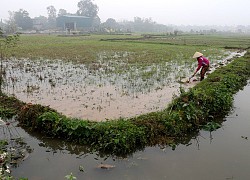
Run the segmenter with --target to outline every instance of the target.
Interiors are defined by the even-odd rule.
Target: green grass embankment
[[[103,152],[108,152],[114,155],[130,154],[137,150],[146,146],[164,142],[186,136],[190,133],[197,131],[205,124],[219,117],[223,117],[231,110],[233,99],[233,95],[243,87],[245,86],[250,76],[250,53],[248,52],[245,56],[237,59],[228,65],[220,68],[208,76],[205,80],[186,92],[182,90],[180,96],[174,99],[170,105],[165,110],[141,115],[127,120],[121,119],[103,122],[93,122],[82,120],[69,118],[48,107],[34,104],[26,104],[17,100],[12,97],[7,97],[1,94],[1,103],[0,107],[1,116],[6,116],[7,112],[17,113],[17,118],[21,125],[30,128],[35,131],[39,131],[47,135],[72,141],[85,145],[88,145],[95,150]]]

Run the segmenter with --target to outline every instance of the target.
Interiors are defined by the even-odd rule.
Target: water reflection
[[[123,158],[98,154],[89,152],[88,148],[65,142],[58,141],[54,139],[47,138],[33,134],[29,134],[19,131],[29,144],[34,150],[26,160],[22,162],[17,169],[13,169],[13,175],[16,177],[27,177],[30,179],[65,179],[65,175],[72,173],[79,179],[176,179],[193,179],[248,179],[250,175],[249,170],[250,155],[249,154],[250,146],[249,139],[250,135],[249,106],[250,84],[235,96],[235,107],[234,111],[226,117],[224,122],[222,123],[223,127],[211,133],[206,131],[201,131],[188,138],[182,139],[182,142],[176,144],[175,148],[164,145],[149,147],[144,148],[142,151],[135,151],[135,153]],[[99,164],[109,165],[113,167],[108,169],[99,168]],[[80,167],[84,167],[84,171],[80,171]]]

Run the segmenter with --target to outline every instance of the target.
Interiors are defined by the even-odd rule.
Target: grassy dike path
[[[233,95],[245,86],[250,76],[250,52],[248,51],[244,57],[238,58],[226,66],[218,69],[210,75],[206,79],[187,91],[181,90],[180,96],[175,98],[167,108],[162,111],[145,114],[129,119],[121,119],[102,122],[92,122],[84,120],[69,118],[48,107],[37,104],[27,104],[18,100],[18,99],[1,94],[0,99],[0,116],[9,118],[15,115],[21,126],[28,128],[35,131],[39,131],[49,136],[72,141],[81,144],[89,146],[91,150],[94,150],[120,156],[130,154],[143,147],[163,143],[174,144],[175,140],[187,137],[191,133],[198,132],[201,127],[209,122],[215,121],[218,117],[223,117],[232,109]]]

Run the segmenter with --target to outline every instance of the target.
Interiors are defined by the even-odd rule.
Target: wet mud
[[[144,67],[129,66],[125,55],[119,55],[110,60],[105,60],[104,55],[100,55],[99,60],[89,66],[60,60],[48,60],[40,59],[36,60],[22,59],[12,59],[3,62],[4,72],[4,78],[3,91],[9,95],[13,95],[19,99],[27,103],[40,104],[50,107],[70,117],[99,121],[110,119],[127,118],[150,112],[157,111],[164,109],[172,99],[174,95],[178,95],[180,86],[187,88],[193,87],[198,82],[193,79],[191,83],[186,83],[185,77],[187,77],[192,73],[196,66],[196,62],[190,64],[172,61],[160,64]],[[214,61],[211,67],[212,71],[218,67],[230,62],[231,58],[235,56],[242,56],[242,53],[235,52],[229,55],[226,59]]]

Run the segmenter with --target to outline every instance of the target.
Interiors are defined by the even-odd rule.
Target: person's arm
[[[198,66],[195,71],[193,75],[191,76],[194,77],[195,76],[197,72],[201,69],[202,65],[202,59],[199,58],[198,61]]]

